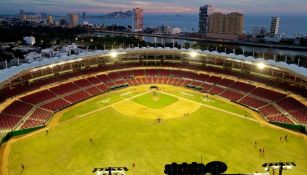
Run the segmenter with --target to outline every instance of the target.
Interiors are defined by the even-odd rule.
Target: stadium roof
[[[169,50],[185,52],[195,51],[199,54],[205,54],[225,57],[231,59],[240,61],[244,61],[254,63],[262,63],[276,67],[285,68],[305,77],[307,77],[307,69],[303,67],[300,67],[294,64],[288,64],[284,62],[277,62],[273,60],[266,60],[263,58],[257,58],[249,56],[247,58],[243,55],[236,55],[232,53],[228,54],[224,53],[221,53],[214,51],[211,52],[207,50],[202,51],[202,50],[185,49],[171,48],[160,48],[162,47],[155,48],[151,47],[149,48],[145,47],[141,48],[135,47],[136,48],[117,49],[118,52],[122,52],[152,50]],[[78,55],[73,55],[69,56],[63,55],[60,57],[47,58],[40,61],[35,61],[31,63],[26,63],[19,66],[14,66],[7,69],[0,70],[0,83],[4,82],[7,79],[25,70],[45,66],[51,65],[57,63],[67,63],[81,60],[85,57],[98,55],[109,54],[113,51],[111,50],[98,50],[93,52],[81,53]]]

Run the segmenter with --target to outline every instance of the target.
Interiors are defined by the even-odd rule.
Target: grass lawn
[[[151,92],[137,97],[132,99],[134,100],[133,101],[137,103],[145,106],[151,108],[156,109],[160,109],[165,107],[169,105],[178,101],[178,100],[176,97],[170,96],[169,95],[157,92],[154,95],[154,92]]]
[[[242,173],[263,172],[262,163],[276,161],[294,161],[298,165],[292,170],[284,171],[283,175],[305,175],[307,171],[307,143],[306,138],[286,131],[234,116],[224,112],[201,106],[187,117],[179,117],[163,121],[159,123],[155,120],[127,115],[113,107],[105,107],[122,99],[133,97],[129,101],[134,101],[133,95],[146,92],[148,88],[140,87],[136,89],[132,88],[103,95],[67,109],[62,115],[65,121],[50,129],[48,135],[43,131],[21,139],[11,144],[11,149],[8,159],[8,170],[10,175],[33,175],[48,174],[52,175],[91,174],[93,167],[116,166],[126,166],[129,170],[126,174],[135,175],[139,174],[148,175],[163,175],[164,165],[174,162],[180,163],[185,162],[200,162],[201,156],[204,163],[216,160],[224,161],[228,166],[228,173]],[[101,107],[107,108],[80,118],[73,117]],[[227,108],[233,108],[233,112],[239,112],[239,108],[231,104],[218,104]],[[280,142],[279,137],[288,134],[289,142]],[[260,157],[258,148],[265,148],[265,157]],[[107,105],[99,102],[110,97],[115,101],[109,101]],[[21,164],[25,164],[25,170],[21,172]],[[195,99],[202,98],[197,94],[193,94]],[[175,94],[179,89],[174,90],[167,93]],[[93,144],[89,143],[89,138],[93,138]],[[168,96],[159,99],[168,99],[173,96]],[[147,98],[152,100],[150,92]],[[220,100],[215,103],[225,103]],[[131,168],[134,162],[136,168]],[[257,140],[257,147],[253,144]],[[143,94],[139,97],[145,98]]]

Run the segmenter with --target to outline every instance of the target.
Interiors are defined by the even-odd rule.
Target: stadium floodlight
[[[295,166],[297,165],[293,162],[275,162],[273,163],[265,163],[262,165],[267,173],[268,172],[272,169],[274,170],[278,170],[279,171],[279,175],[282,175],[283,170],[292,170],[294,165]]]
[[[192,57],[190,58],[194,58],[198,56],[198,53],[196,51],[192,51],[188,54]]]
[[[118,52],[115,51],[111,51],[109,55],[112,57],[110,58],[116,58],[118,56]]]
[[[114,174],[125,175],[126,173],[127,170],[128,172],[128,168],[124,167],[107,167],[103,168],[94,168],[92,172],[93,173],[95,173],[95,175],[112,175]]]
[[[257,62],[257,67],[260,69],[264,69],[266,66],[263,62],[259,62],[258,64]]]

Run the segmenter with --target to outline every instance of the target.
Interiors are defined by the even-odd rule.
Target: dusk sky
[[[143,0],[145,1],[137,0],[0,0],[0,14],[11,14],[18,13],[20,8],[26,11],[39,12],[43,12],[55,14],[55,13],[82,12],[84,11],[90,14],[106,13],[118,10],[126,10],[138,7],[144,8],[144,13],[198,13],[199,7],[206,4],[210,4],[216,7],[220,11],[228,12],[229,11],[238,11],[245,14],[273,14],[296,15],[307,15],[307,0],[174,0]]]

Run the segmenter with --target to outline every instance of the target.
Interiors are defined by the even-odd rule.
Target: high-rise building
[[[270,34],[277,35],[279,33],[279,29],[280,19],[279,17],[272,17],[271,19],[271,23]]]
[[[47,24],[49,25],[53,25],[54,23],[54,21],[53,16],[47,16]]]
[[[82,18],[86,18],[86,12],[83,12],[82,14]]]
[[[238,12],[233,12],[229,14],[215,13],[209,16],[208,24],[208,33],[222,34],[233,35],[241,35],[243,32],[244,18],[243,14],[237,13]]]
[[[25,20],[26,18],[26,16],[24,10],[21,9],[20,11],[20,15],[19,15],[21,20]]]
[[[207,33],[208,31],[208,19],[210,15],[214,13],[214,7],[209,5],[205,5],[205,6],[200,7],[199,14],[199,32],[202,33]]]
[[[224,34],[225,32],[225,18],[226,16],[224,14],[220,13],[215,13],[211,15],[210,14],[208,21],[208,31],[206,32],[211,33],[215,33]]]
[[[143,9],[141,8],[135,8],[134,10],[133,8],[134,14],[134,31],[139,32],[143,30]]]
[[[70,13],[69,12],[68,17],[69,25],[74,26],[74,27],[78,25],[79,21],[79,15],[78,14]]]
[[[232,13],[226,15],[225,22],[225,32],[226,34],[235,35],[241,35],[243,33],[244,15],[236,12],[232,12]]]

